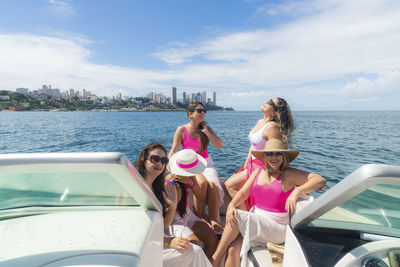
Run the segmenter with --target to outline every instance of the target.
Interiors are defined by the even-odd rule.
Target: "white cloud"
[[[108,65],[101,65],[90,63],[89,59],[90,55],[90,51],[82,47],[71,41],[57,38],[22,34],[16,35],[6,35],[2,34],[0,38],[0,76],[1,85],[2,89],[14,89],[21,86],[35,89],[44,84],[50,84],[63,90],[70,88],[82,89],[83,88],[95,90],[100,94],[105,95],[111,95],[121,88],[127,87],[132,88],[132,84],[135,88],[158,87],[158,83],[152,81],[152,77],[157,77],[153,80],[156,81],[160,75],[149,71],[131,69]]]
[[[383,73],[375,80],[363,78],[359,78],[356,82],[348,83],[340,92],[347,97],[353,98],[357,99],[366,95],[376,98],[382,95],[390,96],[394,98],[396,97],[400,97],[400,70],[395,70],[397,71],[385,72]]]
[[[22,86],[34,88],[46,82],[65,90],[71,87],[92,89],[100,95],[112,95],[122,88],[135,96],[150,88],[167,93],[172,85],[181,88],[197,90],[217,91],[219,104],[241,109],[258,109],[259,104],[272,97],[281,96],[286,98],[292,106],[301,109],[321,109],[334,107],[335,103],[351,102],[369,104],[389,94],[398,95],[400,62],[400,2],[396,0],[357,0],[351,1],[330,0],[305,2],[303,10],[299,8],[297,3],[290,3],[286,6],[267,6],[274,9],[277,14],[285,13],[296,17],[291,21],[273,28],[263,28],[244,32],[226,33],[202,42],[191,43],[178,41],[159,48],[152,55],[169,64],[175,65],[170,71],[154,71],[90,63],[91,52],[83,46],[91,42],[85,36],[77,34],[59,34],[59,38],[21,34],[0,34],[0,71],[1,89],[11,89]],[[49,2],[63,10],[68,10],[68,3],[54,0]],[[398,109],[399,104],[393,101],[392,108]],[[378,76],[375,81],[367,77]],[[265,11],[268,16],[273,11]]]
[[[313,13],[317,11],[316,8],[320,4],[316,1],[296,1],[294,2],[289,2],[282,4],[266,3],[257,8],[255,15],[257,17],[261,16],[262,17],[268,16],[289,15],[301,15]]]
[[[152,54],[150,55],[170,64],[179,64],[192,61],[190,59],[190,58],[195,56],[199,54],[198,53],[195,49],[191,48],[187,48],[188,44],[180,42],[175,42],[168,44],[168,46],[159,48],[159,51]]]
[[[49,0],[47,1],[50,5],[50,8],[56,15],[64,17],[68,17],[76,14],[76,12],[72,5],[66,1],[60,0]]]

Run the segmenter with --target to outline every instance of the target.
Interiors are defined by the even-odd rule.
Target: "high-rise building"
[[[202,95],[201,96],[201,101],[202,103],[206,103],[207,98],[206,95],[206,91],[203,91]]]
[[[171,96],[172,104],[176,104],[176,100],[177,98],[176,94],[177,92],[176,87],[172,87],[171,90]]]
[[[216,105],[216,92],[213,92],[213,104]]]
[[[29,93],[29,89],[27,88],[18,88],[15,90],[16,92],[17,93],[25,95],[28,95]]]
[[[182,100],[183,104],[186,104],[186,92],[183,92],[182,95],[183,96]]]
[[[147,98],[148,98],[153,101],[154,101],[154,94],[155,93],[151,92],[147,94]]]

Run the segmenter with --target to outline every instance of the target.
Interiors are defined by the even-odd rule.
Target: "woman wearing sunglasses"
[[[235,196],[228,206],[227,212],[225,229],[216,251],[213,256],[213,266],[219,266],[223,256],[227,251],[225,266],[240,266],[240,257],[242,257],[242,266],[245,264],[248,250],[252,247],[261,245],[265,246],[269,241],[275,244],[282,244],[285,240],[286,227],[289,222],[289,212],[294,213],[297,199],[301,196],[319,189],[323,187],[326,182],[326,180],[317,174],[304,171],[290,167],[290,162],[298,156],[299,151],[293,150],[287,150],[285,145],[280,139],[271,139],[266,144],[263,150],[251,151],[252,155],[265,163],[264,168],[259,168],[253,171],[249,178],[244,185]],[[254,199],[254,204],[250,211],[244,211],[237,208],[251,195]]]
[[[183,200],[187,202],[183,195],[178,203],[178,197],[176,189],[173,184],[164,182],[164,178],[166,170],[166,166],[169,160],[166,156],[166,150],[164,146],[158,143],[152,143],[145,146],[140,153],[138,158],[135,163],[136,168],[162,205],[164,221],[164,229],[168,230],[175,217],[175,211],[182,212],[182,206],[186,209],[186,205],[181,203]],[[163,266],[191,266],[195,267],[206,266],[211,266],[201,247],[190,243],[193,233],[188,227],[179,226],[179,233],[164,235]]]
[[[194,102],[189,105],[187,109],[187,116],[189,121],[187,124],[179,126],[176,130],[173,141],[172,147],[168,157],[171,158],[171,156],[178,152],[180,146],[184,149],[192,149],[197,153],[207,160],[207,166],[203,173],[196,176],[196,181],[201,193],[189,198],[190,206],[199,218],[203,218],[203,211],[205,202],[207,199],[209,223],[215,232],[222,232],[223,229],[219,221],[219,208],[223,203],[224,191],[218,179],[218,175],[210,155],[208,152],[208,146],[210,141],[216,148],[222,148],[222,141],[215,133],[205,120],[206,112],[202,103],[198,102]],[[193,225],[193,228],[196,234],[196,225]]]
[[[262,150],[266,142],[271,139],[281,139],[286,146],[291,143],[291,134],[295,127],[293,121],[290,108],[286,101],[282,98],[277,98],[275,99],[271,99],[265,102],[260,108],[263,113],[263,118],[259,120],[249,133],[248,138],[250,142],[250,148],[245,162],[243,166],[243,169],[232,175],[225,183],[226,188],[231,197],[233,198],[249,177],[252,172],[257,168],[264,167],[264,162],[259,160],[251,154],[250,150]],[[247,209],[251,208],[253,200],[250,198],[245,201],[245,205],[241,206],[242,209]]]

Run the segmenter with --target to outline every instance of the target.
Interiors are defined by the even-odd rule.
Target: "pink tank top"
[[[285,193],[282,189],[282,185],[280,180],[280,176],[275,179],[274,181],[267,185],[258,185],[257,183],[261,169],[259,170],[256,180],[253,184],[251,194],[254,200],[254,205],[259,208],[267,211],[281,213],[286,213],[285,207],[287,198],[289,197],[294,188]]]
[[[208,158],[208,147],[204,152],[200,152],[201,145],[200,138],[194,138],[191,136],[189,134],[185,126],[183,126],[184,130],[184,137],[181,144],[182,145],[182,149],[192,149],[197,153],[205,158]]]

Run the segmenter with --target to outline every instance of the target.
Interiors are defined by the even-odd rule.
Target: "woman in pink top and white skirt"
[[[260,108],[263,113],[263,118],[259,120],[249,133],[248,138],[250,142],[250,148],[244,165],[242,170],[232,175],[225,183],[228,192],[232,198],[233,198],[249,177],[252,172],[257,168],[264,168],[264,162],[257,159],[251,154],[250,150],[262,150],[269,139],[281,139],[285,145],[289,145],[291,142],[291,134],[295,127],[293,121],[290,108],[287,102],[282,98],[274,98],[276,99],[271,99],[265,102]],[[241,209],[248,209],[252,207],[252,200],[250,197],[246,202],[246,207],[242,206]]]
[[[279,244],[285,241],[286,226],[289,222],[289,212],[294,213],[297,199],[302,195],[319,189],[324,186],[326,180],[317,174],[304,171],[290,167],[289,163],[297,157],[300,151],[292,150],[287,150],[285,145],[280,139],[271,139],[266,144],[264,149],[260,151],[251,151],[252,155],[265,163],[265,167],[254,170],[250,177],[228,205],[225,229],[216,251],[213,256],[213,266],[219,266],[223,256],[227,251],[225,266],[245,266],[247,253],[251,247],[259,245],[264,245],[268,242]],[[254,198],[254,204],[250,211],[245,211],[237,209],[251,194]]]
[[[189,121],[187,124],[179,126],[176,130],[170,152],[168,156],[170,159],[179,149],[181,145],[183,149],[191,149],[207,160],[207,166],[202,174],[196,175],[196,184],[197,190],[191,190],[188,201],[190,206],[198,218],[194,218],[189,223],[194,225],[192,228],[202,241],[206,238],[216,239],[216,236],[210,236],[205,229],[197,229],[197,225],[192,221],[203,219],[203,211],[205,202],[207,199],[208,213],[208,221],[214,232],[222,232],[223,230],[219,220],[219,208],[223,203],[224,191],[218,179],[218,174],[208,151],[208,146],[210,141],[216,148],[222,148],[222,141],[215,133],[205,120],[206,111],[203,104],[199,102],[194,102],[189,105],[187,109],[187,116]],[[200,192],[200,194],[192,194],[193,191]],[[202,238],[201,234],[205,235]]]

